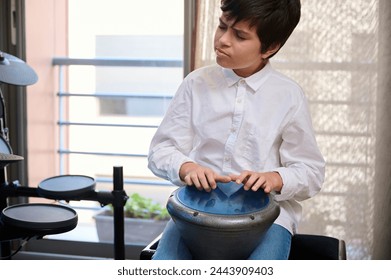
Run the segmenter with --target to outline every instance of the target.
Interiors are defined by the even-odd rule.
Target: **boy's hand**
[[[230,175],[233,181],[234,181],[238,184],[244,184],[243,189],[248,190],[256,191],[261,187],[265,193],[269,193],[273,191],[280,192],[282,188],[283,184],[281,176],[278,172],[268,172],[262,173],[250,171],[244,171],[238,175]]]
[[[181,167],[179,173],[180,178],[188,185],[193,185],[199,190],[204,190],[209,192],[217,186],[216,182],[222,182],[226,183],[232,181],[231,177],[227,176],[223,176],[214,172],[214,171],[209,168],[204,167],[197,164],[193,162],[185,162]]]

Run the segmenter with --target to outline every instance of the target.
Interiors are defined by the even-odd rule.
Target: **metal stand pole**
[[[124,229],[124,210],[123,208],[125,204],[127,197],[123,187],[123,171],[122,167],[114,167],[113,174],[113,181],[114,186],[113,195],[114,225],[114,258],[117,260],[125,260],[125,252]]]
[[[0,256],[2,259],[7,257],[11,255],[11,241],[1,241],[0,244]],[[1,168],[0,171],[0,188],[4,188],[7,184],[6,168]],[[2,197],[0,192],[0,212],[7,207],[7,196]]]

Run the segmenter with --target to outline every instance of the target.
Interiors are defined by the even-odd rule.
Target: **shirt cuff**
[[[282,167],[273,170],[271,171],[279,173],[282,179],[283,185],[281,192],[275,194],[275,200],[278,201],[282,201],[292,199],[295,194],[295,189],[293,188],[291,174],[287,168]]]
[[[186,157],[184,158],[183,158],[179,161],[175,163],[173,163],[173,168],[171,168],[172,172],[171,176],[170,177],[170,181],[175,185],[182,187],[182,186],[186,186],[186,183],[180,179],[179,172],[182,165],[187,162],[193,162],[195,161],[187,157]]]

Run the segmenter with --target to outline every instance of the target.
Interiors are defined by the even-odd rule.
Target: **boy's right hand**
[[[208,192],[217,187],[217,182],[221,182],[226,183],[230,182],[232,180],[230,176],[225,176],[215,173],[212,169],[204,167],[193,162],[187,162],[181,165],[179,173],[180,179],[190,186],[193,185],[199,190],[204,190]]]

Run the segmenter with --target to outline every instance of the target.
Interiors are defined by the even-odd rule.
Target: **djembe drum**
[[[265,194],[263,190],[255,191],[245,191],[241,185],[232,182],[230,183],[218,183],[216,189],[209,192],[197,190],[194,186],[181,187],[174,191],[168,200],[167,208],[172,218],[181,234],[184,241],[195,259],[246,259],[258,244],[262,235],[272,224],[278,216],[280,212],[280,207],[274,200],[272,194]]]

